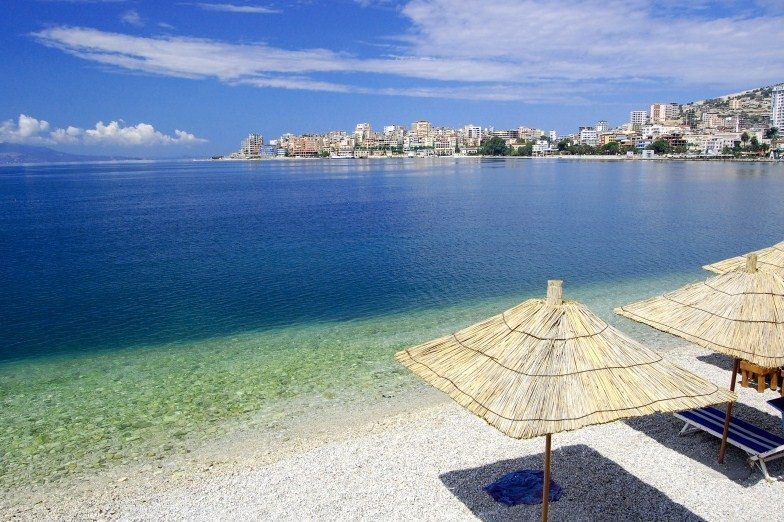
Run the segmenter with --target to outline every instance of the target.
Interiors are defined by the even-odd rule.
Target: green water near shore
[[[0,364],[0,447],[0,488],[7,489],[53,483],[75,476],[94,474],[112,466],[149,461],[179,453],[214,438],[265,410],[284,420],[291,400],[317,407],[327,402],[334,404],[379,400],[414,384],[416,380],[392,359],[398,349],[447,333],[505,309],[530,296],[504,296],[439,308],[404,312],[352,321],[305,324],[198,341],[66,356],[27,359]],[[612,307],[680,285],[705,274],[698,271],[655,278],[567,289],[567,296],[584,302],[605,319],[655,347],[676,344],[677,340],[612,315]]]

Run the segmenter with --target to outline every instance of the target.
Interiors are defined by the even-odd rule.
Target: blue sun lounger
[[[767,481],[775,480],[768,474],[766,463],[784,457],[784,438],[777,436],[732,416],[728,438],[728,443],[743,450],[749,455],[748,462],[751,467],[758,466]],[[681,435],[698,430],[704,431],[720,438],[722,437],[725,417],[726,412],[714,407],[705,407],[705,408],[683,411],[674,415],[686,423],[680,433]]]

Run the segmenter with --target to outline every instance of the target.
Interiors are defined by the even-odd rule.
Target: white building
[[[601,120],[599,120],[595,128],[597,132],[602,133],[600,132],[605,132],[609,130],[609,126],[607,121]]]
[[[405,132],[405,128],[403,126],[397,125],[388,125],[383,127],[383,133],[386,135],[393,135],[402,134]]]
[[[468,139],[472,139],[481,140],[482,135],[482,131],[481,127],[475,125],[469,124],[464,126],[464,136]]]
[[[255,133],[250,133],[248,137],[242,140],[241,145],[240,154],[244,157],[258,157],[260,154],[260,150],[263,143],[263,138],[261,134]]]
[[[778,128],[780,132],[784,132],[784,83],[774,86],[771,97],[771,103],[770,126]]]
[[[369,140],[372,135],[372,129],[370,123],[358,123],[355,128],[354,135],[358,143],[363,143]]]
[[[739,140],[738,134],[733,133],[716,133],[712,134],[687,134],[685,137],[689,150],[702,154],[711,155],[719,155],[725,147],[732,148]]]
[[[630,111],[630,124],[635,125],[641,126],[646,124],[648,120],[648,115],[647,111]]]
[[[597,130],[593,127],[581,127],[579,135],[579,143],[583,145],[597,146],[599,138]]]
[[[549,132],[549,137],[552,143],[553,142],[554,143],[558,141],[558,134],[556,130],[552,130],[550,131]]]
[[[542,139],[535,142],[532,147],[532,154],[537,155],[547,155],[557,151],[557,147],[546,140]]]

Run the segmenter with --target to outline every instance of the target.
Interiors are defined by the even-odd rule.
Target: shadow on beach
[[[563,487],[563,494],[560,500],[550,504],[550,519],[583,520],[587,519],[604,520],[634,519],[641,520],[704,520],[676,502],[657,489],[643,482],[614,462],[586,445],[572,445],[554,449],[552,456],[552,478]],[[541,516],[541,505],[519,505],[511,507],[495,502],[482,488],[511,471],[523,469],[543,469],[543,453],[516,459],[504,460],[486,466],[443,473],[440,478],[447,488],[482,521],[520,520],[539,520]]]
[[[702,431],[682,435],[678,435],[685,423],[671,415],[653,415],[623,421],[630,427],[644,434],[666,447],[698,462],[725,476],[742,487],[750,487],[764,479],[762,472],[756,467],[752,469],[747,462],[747,454],[739,448],[728,445],[724,464],[718,464],[717,460],[720,446],[720,439]],[[781,435],[780,418],[741,403],[737,401],[733,408],[733,416],[753,424],[776,435]],[[768,470],[771,476],[780,480],[784,471],[784,459],[768,463]],[[718,408],[724,411],[726,405],[719,405]]]
[[[733,359],[730,357],[722,354],[712,353],[713,354],[698,356],[697,359],[705,363],[710,364],[731,373],[733,364]],[[727,382],[726,384],[728,387],[731,380],[731,375],[727,375]]]

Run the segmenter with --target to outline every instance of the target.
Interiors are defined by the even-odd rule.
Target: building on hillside
[[[680,110],[680,106],[675,103],[655,103],[650,106],[650,123],[663,123],[668,120],[672,120],[678,117]]]
[[[718,113],[714,112],[706,112],[702,114],[702,127],[710,129],[717,129],[723,125],[723,120]]]
[[[411,133],[415,135],[421,139],[425,139],[429,138],[431,134],[433,129],[432,125],[429,121],[425,120],[419,120],[412,123],[411,128]]]
[[[512,130],[501,130],[495,131],[491,134],[495,137],[499,137],[505,140],[515,140],[521,137],[519,131],[516,129]]]
[[[774,87],[771,94],[771,104],[770,123],[770,127],[775,127],[779,129],[780,133],[784,133],[784,84],[779,84]]]
[[[609,126],[607,121],[601,120],[599,121],[598,121],[596,126],[595,128],[598,133],[600,133],[605,132],[609,130]]]
[[[549,133],[550,142],[555,143],[557,142],[559,137],[557,131],[555,130],[550,130]]]
[[[482,131],[481,127],[472,124],[464,125],[464,135],[466,139],[474,140],[481,140],[482,136]]]
[[[364,144],[369,141],[372,135],[372,126],[368,123],[358,123],[355,128],[354,135],[355,138],[359,144]]]

